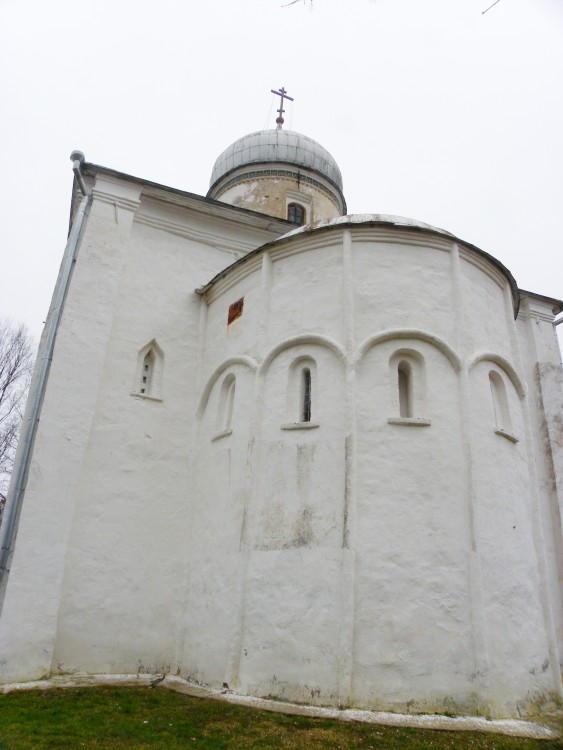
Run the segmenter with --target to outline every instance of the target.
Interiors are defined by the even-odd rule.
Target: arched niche
[[[389,359],[389,370],[390,386],[389,390],[391,399],[389,417],[401,419],[427,419],[427,395],[426,366],[424,357],[420,352],[412,348],[401,347],[393,352]]]
[[[489,372],[489,378],[496,429],[511,434],[513,430],[506,386],[502,376],[497,370],[491,369]]]
[[[253,374],[257,371],[258,363],[253,358],[246,356],[236,356],[228,358],[217,367],[208,378],[203,388],[198,404],[196,415],[197,419],[201,420],[206,409],[210,395],[217,381],[227,369],[239,365],[250,370]]]
[[[416,427],[430,427],[436,417],[441,424],[457,425],[459,418],[460,361],[455,352],[444,342],[428,334],[416,332],[410,339],[402,329],[396,337],[390,331],[371,336],[357,349],[355,371],[356,411],[358,422],[367,432],[377,424],[401,425]]]
[[[217,411],[216,426],[216,431],[218,434],[227,432],[232,430],[232,423],[236,385],[236,378],[233,372],[228,372],[222,382],[220,390],[219,402]]]
[[[273,438],[280,428],[285,429],[305,430],[323,425],[330,425],[336,429],[341,424],[345,398],[345,381],[346,357],[340,345],[330,337],[314,334],[305,334],[281,342],[268,353],[259,369],[263,429]]]
[[[373,347],[386,342],[395,340],[399,341],[407,339],[425,342],[433,346],[437,349],[442,352],[456,372],[459,372],[461,367],[461,360],[455,351],[442,339],[428,332],[418,329],[392,329],[371,335],[364,340],[357,348],[353,359],[355,364],[359,364]]]
[[[510,362],[505,358],[498,354],[490,352],[482,352],[473,356],[468,365],[469,372],[480,362],[489,362],[500,368],[510,380],[520,399],[525,399],[526,391],[523,381],[518,374]]]
[[[325,335],[319,334],[304,334],[287,339],[277,345],[270,350],[260,365],[258,373],[262,378],[275,359],[284,352],[295,347],[302,346],[317,346],[331,351],[344,364],[346,364],[346,355],[341,345],[334,339]]]
[[[143,346],[138,352],[133,387],[131,395],[157,400],[162,400],[162,390],[164,359],[164,354],[162,349],[155,339],[151,339],[148,343]]]

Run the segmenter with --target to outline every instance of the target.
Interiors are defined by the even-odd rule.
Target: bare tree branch
[[[28,332],[24,325],[15,326],[5,320],[0,320],[0,517],[13,464],[24,409],[30,382],[33,363],[33,346]]]

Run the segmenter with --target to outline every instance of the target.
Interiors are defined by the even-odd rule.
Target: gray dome
[[[329,152],[314,140],[297,132],[280,129],[260,131],[244,136],[231,145],[218,157],[213,168],[210,184],[210,189],[225,175],[237,168],[249,164],[257,163],[278,162],[309,168],[328,179],[342,191],[342,175],[336,162]]]

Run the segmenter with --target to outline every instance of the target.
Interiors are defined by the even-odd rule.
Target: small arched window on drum
[[[305,208],[301,205],[297,203],[290,203],[287,208],[287,217],[290,222],[298,226],[303,226],[306,222],[306,212]]]

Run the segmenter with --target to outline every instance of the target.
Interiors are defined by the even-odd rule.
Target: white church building
[[[519,716],[543,701],[561,698],[562,610],[563,374],[554,324],[563,302],[520,289],[509,270],[493,256],[442,229],[394,215],[347,215],[340,170],[329,152],[309,137],[284,129],[280,112],[276,128],[246,135],[218,156],[207,196],[195,195],[89,163],[76,151],[70,234],[41,345],[2,529],[0,643],[0,681],[6,683],[59,674],[170,673],[202,685],[309,704],[403,711]]]

